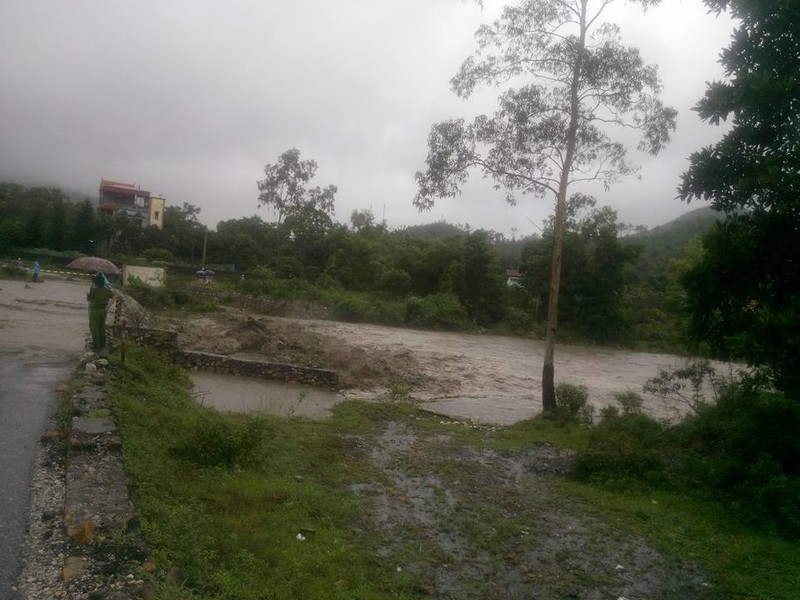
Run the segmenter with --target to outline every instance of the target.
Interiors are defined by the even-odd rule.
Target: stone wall
[[[334,371],[286,364],[265,362],[234,358],[222,355],[190,351],[183,351],[176,355],[177,362],[186,368],[212,372],[258,378],[298,382],[316,386],[336,388],[339,382],[338,373]]]
[[[177,332],[173,330],[159,329],[143,327],[131,327],[115,326],[111,328],[112,335],[118,339],[124,334],[126,338],[157,349],[161,351],[174,352],[179,350],[178,345]]]
[[[137,328],[114,327],[111,332],[118,338],[124,333],[127,338],[172,354],[177,362],[185,368],[227,374],[257,378],[297,382],[322,387],[337,388],[339,383],[338,373],[334,371],[279,363],[265,362],[235,358],[229,356],[193,351],[183,351],[178,347],[177,331],[141,327]]]

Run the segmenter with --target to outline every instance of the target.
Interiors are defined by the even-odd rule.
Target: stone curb
[[[105,571],[106,579],[103,587],[108,591],[99,597],[117,600],[127,600],[153,598],[152,592],[144,582],[136,578],[130,571],[148,564],[146,547],[138,530],[138,523],[130,497],[121,452],[121,440],[106,389],[104,372],[109,362],[89,353],[82,362],[81,367],[87,376],[87,380],[70,399],[72,417],[68,434],[68,447],[65,468],[64,526],[66,534],[72,541],[70,553],[64,558],[62,577],[65,583],[92,576],[92,572]],[[111,569],[110,560],[120,559],[119,565]],[[115,548],[115,544],[125,547]]]

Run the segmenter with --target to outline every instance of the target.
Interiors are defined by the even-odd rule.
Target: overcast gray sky
[[[101,177],[133,183],[166,196],[169,205],[187,202],[201,207],[201,221],[213,227],[220,220],[257,215],[272,221],[273,215],[257,206],[257,184],[266,163],[275,163],[282,152],[294,146],[319,164],[315,185],[337,184],[336,220],[347,222],[353,209],[369,209],[392,228],[440,220],[519,235],[531,234],[552,209],[552,201],[527,198],[511,208],[478,177],[459,199],[439,201],[431,213],[418,213],[411,203],[415,192],[414,172],[423,168],[429,129],[435,121],[492,111],[495,90],[464,102],[451,93],[447,83],[473,48],[476,27],[495,18],[506,1],[485,0],[484,9],[458,0],[135,0],[3,0],[0,4],[0,178],[84,189],[95,195]],[[689,153],[720,138],[720,129],[702,124],[690,109],[704,92],[705,82],[722,77],[717,58],[735,25],[725,17],[709,16],[701,0],[667,0],[645,14],[625,2],[613,7],[608,17],[621,25],[624,41],[640,48],[645,60],[658,64],[664,85],[663,100],[679,110],[678,130],[668,150],[654,159],[632,153],[642,166],[641,177],[596,194],[599,202],[616,208],[622,221],[655,226],[691,209],[673,197]]]

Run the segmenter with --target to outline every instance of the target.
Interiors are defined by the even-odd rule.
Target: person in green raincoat
[[[92,338],[93,348],[96,351],[101,351],[106,349],[106,343],[105,326],[109,303],[114,296],[114,293],[110,284],[103,273],[96,273],[93,278],[91,287],[87,295],[89,306],[89,325]]]

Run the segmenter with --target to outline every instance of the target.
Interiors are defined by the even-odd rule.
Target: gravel
[[[14,590],[14,600],[146,600],[154,597],[152,587],[141,578],[146,551],[137,531],[115,521],[107,508],[108,498],[119,494],[120,487],[125,488],[125,477],[119,452],[98,444],[90,458],[98,467],[116,461],[118,468],[111,471],[115,476],[106,476],[99,485],[96,479],[73,467],[68,468],[64,447],[67,440],[59,432],[55,414],[50,420],[47,431],[41,438],[33,470],[28,517],[28,531],[21,553],[23,568]],[[91,543],[78,543],[80,533],[73,539],[67,535],[65,513],[68,469],[70,480],[79,477],[81,486],[92,485],[88,506],[99,526],[91,531]],[[70,465],[80,460],[73,448]]]

